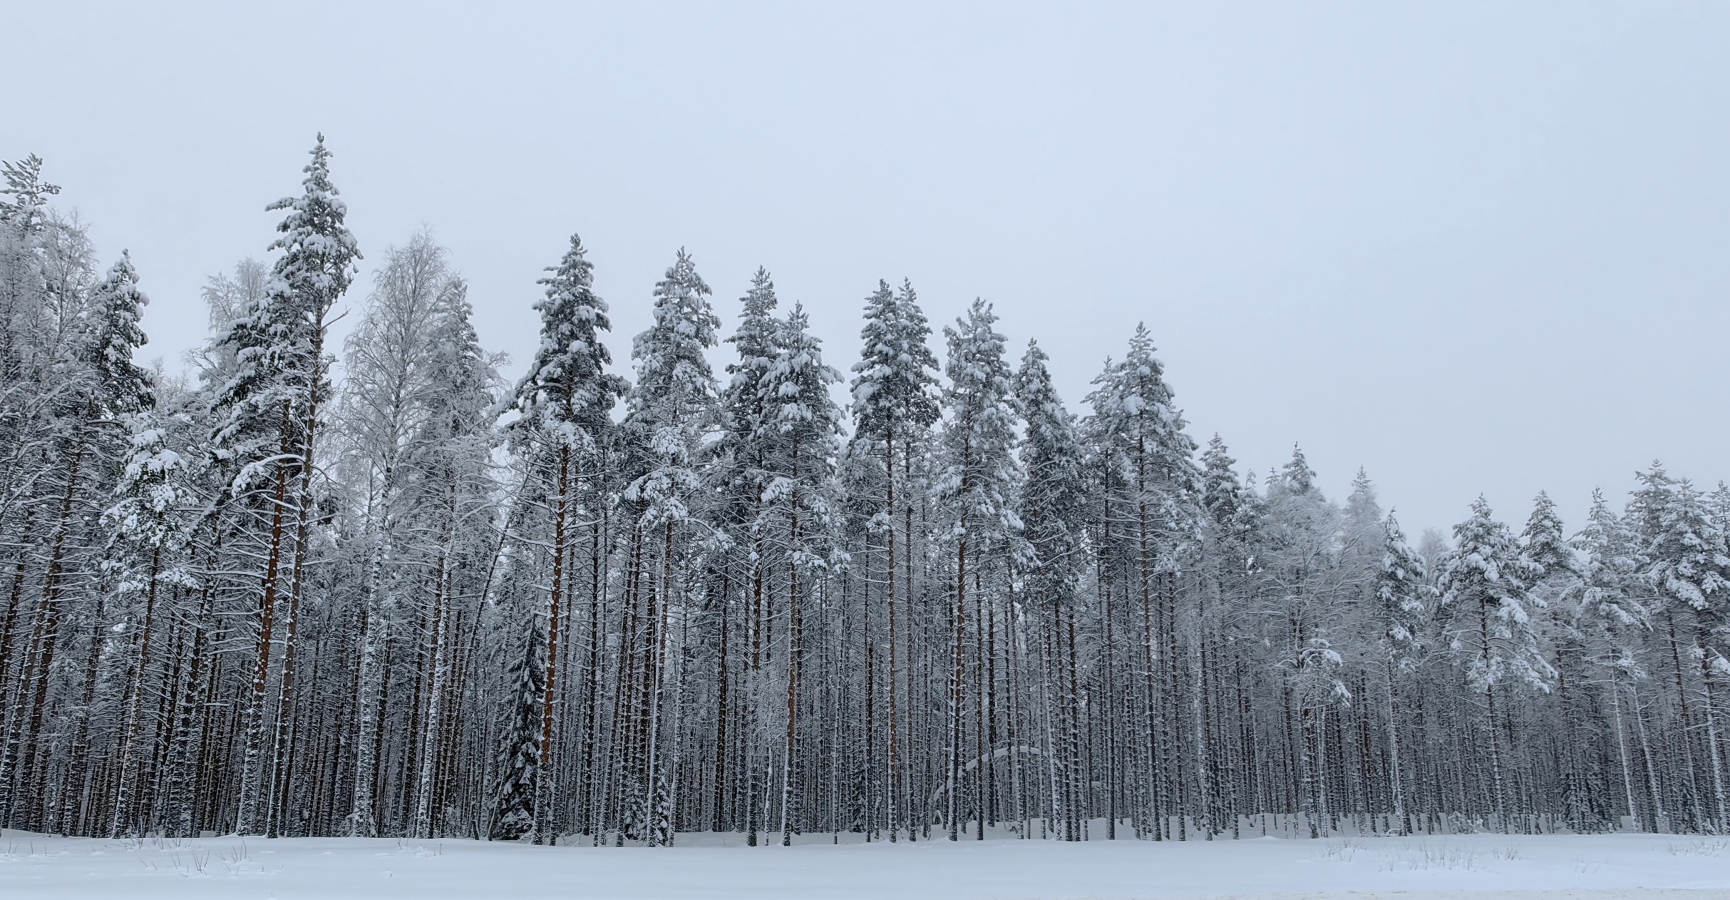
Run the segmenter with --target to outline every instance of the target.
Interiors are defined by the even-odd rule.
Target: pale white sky
[[[1730,385],[1730,3],[814,4],[13,4],[6,13],[7,101],[0,115],[0,159],[38,153],[108,260],[130,247],[150,298],[151,353],[174,359],[203,338],[202,281],[269,244],[276,218],[264,205],[297,190],[306,151],[322,129],[368,265],[349,302],[358,307],[385,248],[429,225],[469,280],[483,342],[511,354],[513,380],[536,342],[535,279],[580,232],[615,315],[614,356],[627,366],[631,335],[647,325],[649,292],[680,246],[690,247],[728,325],[755,266],[770,267],[784,301],[804,300],[837,368],[856,359],[860,307],[878,279],[912,278],[935,325],[952,320],[976,294],[995,302],[1015,351],[1038,335],[1073,406],[1140,319],[1148,322],[1198,441],[1218,430],[1246,466],[1265,472],[1300,442],[1329,494],[1340,498],[1362,464],[1412,534],[1459,520],[1480,491],[1516,526],[1545,487],[1577,528],[1594,484],[1619,497],[1654,456],[1707,485],[1730,475],[1725,386]]]

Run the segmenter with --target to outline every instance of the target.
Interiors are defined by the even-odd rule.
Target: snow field
[[[680,847],[619,849],[445,840],[314,838],[88,839],[8,832],[0,836],[0,898],[93,898],[492,898],[654,898],[909,900],[1196,898],[1278,900],[1725,900],[1730,897],[1730,839],[1664,835],[1530,836],[1479,835],[1191,842],[1092,841],[1078,844],[1008,840],[859,844],[803,843],[790,848],[736,846],[736,835],[680,834]]]

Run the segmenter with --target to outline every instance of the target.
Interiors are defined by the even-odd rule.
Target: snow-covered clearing
[[[683,834],[674,848],[543,847],[458,840],[213,838],[120,840],[65,838],[10,832],[0,836],[0,897],[13,898],[512,898],[897,898],[1286,898],[1579,900],[1719,900],[1730,897],[1730,839],[1662,835],[1556,836],[1461,835],[1436,837],[1186,842],[1095,841],[1077,844],[1017,840],[852,844],[805,843],[791,848],[720,846],[713,835]]]

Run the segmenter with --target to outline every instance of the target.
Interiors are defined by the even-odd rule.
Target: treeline
[[[1323,497],[1301,453],[1262,480],[1239,475],[1223,441],[1193,441],[1145,329],[1097,376],[1079,417],[1059,398],[1037,345],[1013,358],[983,301],[942,331],[942,362],[912,286],[881,284],[865,301],[862,342],[846,377],[759,269],[726,335],[691,257],[682,251],[652,292],[654,323],[631,343],[628,380],[608,354],[609,319],[578,238],[542,281],[540,349],[514,384],[477,342],[463,278],[426,234],[382,253],[373,290],[345,347],[327,345],[327,328],[360,258],[319,139],[300,195],[285,199],[270,266],[246,261],[206,287],[213,333],[187,383],[137,366],[143,293],[127,256],[102,270],[81,225],[53,210],[37,158],[6,165],[0,251],[0,825],[73,834],[405,835],[670,844],[683,831],[745,832],[752,843],[845,832],[890,840],[983,838],[989,829],[1053,839],[1235,837],[1260,815],[1296,816],[1308,834],[1446,829],[1726,831],[1724,736],[1730,636],[1730,490],[1704,492],[1654,466],[1620,510],[1600,495],[1571,537],[1543,495],[1517,534],[1480,500],[1452,534],[1410,544],[1361,472],[1343,504]]]

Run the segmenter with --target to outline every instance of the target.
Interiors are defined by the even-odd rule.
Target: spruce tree
[[[92,306],[98,320],[91,348],[91,370],[107,395],[111,413],[121,415],[131,436],[131,452],[117,486],[119,501],[103,518],[112,530],[111,554],[104,567],[118,576],[120,594],[143,595],[143,608],[126,620],[139,622],[135,653],[126,662],[122,731],[121,769],[110,830],[111,837],[136,827],[135,796],[138,760],[133,742],[140,728],[142,686],[151,658],[160,582],[166,570],[174,574],[178,545],[182,542],[184,458],[165,445],[165,434],[147,414],[157,403],[154,380],[133,361],[134,352],[148,341],[138,322],[148,300],[137,288],[138,277],[125,250],[94,294]]]
[[[104,514],[104,522],[111,531],[107,569],[119,598],[129,608],[121,615],[131,645],[126,662],[118,778],[108,836],[140,833],[143,826],[138,800],[147,687],[156,676],[150,669],[161,641],[163,594],[197,586],[187,566],[186,549],[191,536],[189,508],[195,500],[187,456],[172,446],[170,432],[174,422],[161,422],[150,413],[140,413],[131,424],[131,451],[116,487],[116,502]]]
[[[540,766],[545,672],[543,668],[544,641],[537,616],[530,622],[523,639],[511,652],[505,675],[510,687],[502,713],[496,783],[492,793],[488,840],[518,840],[536,830],[536,810],[543,771]]]
[[[1534,500],[1533,510],[1521,535],[1522,552],[1527,559],[1538,566],[1538,577],[1545,581],[1556,581],[1572,574],[1575,567],[1575,558],[1567,544],[1563,526],[1554,504],[1545,492],[1540,492]]]
[[[149,341],[140,324],[143,309],[150,301],[138,288],[138,275],[127,252],[123,251],[120,260],[115,263],[93,293],[91,305],[96,321],[88,352],[90,368],[99,402],[106,416],[114,418],[151,409],[155,404],[155,387],[152,376],[135,362],[134,355]]]

